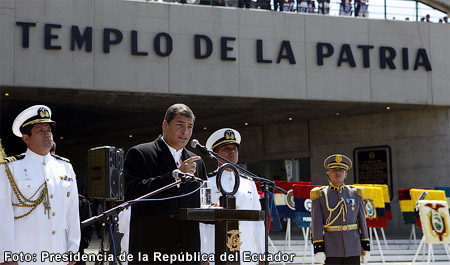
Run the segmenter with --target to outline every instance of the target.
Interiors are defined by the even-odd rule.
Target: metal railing
[[[430,18],[430,22],[438,23],[439,19],[443,19],[447,14],[431,7],[418,1],[412,0],[370,0],[368,3],[369,18],[395,20],[402,20],[419,21],[429,13]],[[302,0],[145,0],[148,2],[175,2],[184,4],[196,4],[216,6],[229,6],[243,8],[250,8],[274,10],[275,5],[275,1],[282,1],[289,2],[293,7],[290,12],[300,12],[299,5]],[[329,5],[330,8],[329,15],[334,16],[339,16],[340,5],[341,1],[337,0],[332,0]],[[318,13],[318,1],[312,1],[315,7],[313,13]],[[352,3],[353,11],[352,13],[354,17],[355,4],[355,0],[353,0]],[[290,11],[282,11],[286,13]]]

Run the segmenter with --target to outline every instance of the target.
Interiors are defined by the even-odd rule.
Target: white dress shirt
[[[163,137],[162,139],[167,146],[174,159],[174,161],[178,169],[180,167],[182,162],[181,159],[183,148],[179,149],[178,151],[174,148],[169,145],[164,139]]]

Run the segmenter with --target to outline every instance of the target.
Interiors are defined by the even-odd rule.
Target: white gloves
[[[369,251],[365,251],[365,255],[362,255],[360,256],[362,264],[367,264],[370,258],[370,253]]]
[[[324,252],[319,252],[315,254],[315,263],[322,264],[324,264],[326,259],[326,256]]]

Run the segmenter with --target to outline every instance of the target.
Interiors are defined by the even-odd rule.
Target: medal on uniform
[[[347,204],[350,204],[352,208],[352,211],[354,211],[355,201],[354,199],[346,199]]]

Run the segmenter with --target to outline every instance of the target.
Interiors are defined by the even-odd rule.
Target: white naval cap
[[[12,126],[12,130],[15,135],[22,138],[22,131],[26,126],[41,123],[55,123],[55,121],[51,120],[51,112],[50,108],[44,105],[35,105],[26,109],[19,114],[14,121]]]
[[[208,139],[206,143],[206,148],[211,151],[217,147],[218,147],[225,144],[235,144],[239,147],[241,141],[241,137],[240,133],[236,130],[229,128],[223,128],[214,132]]]

